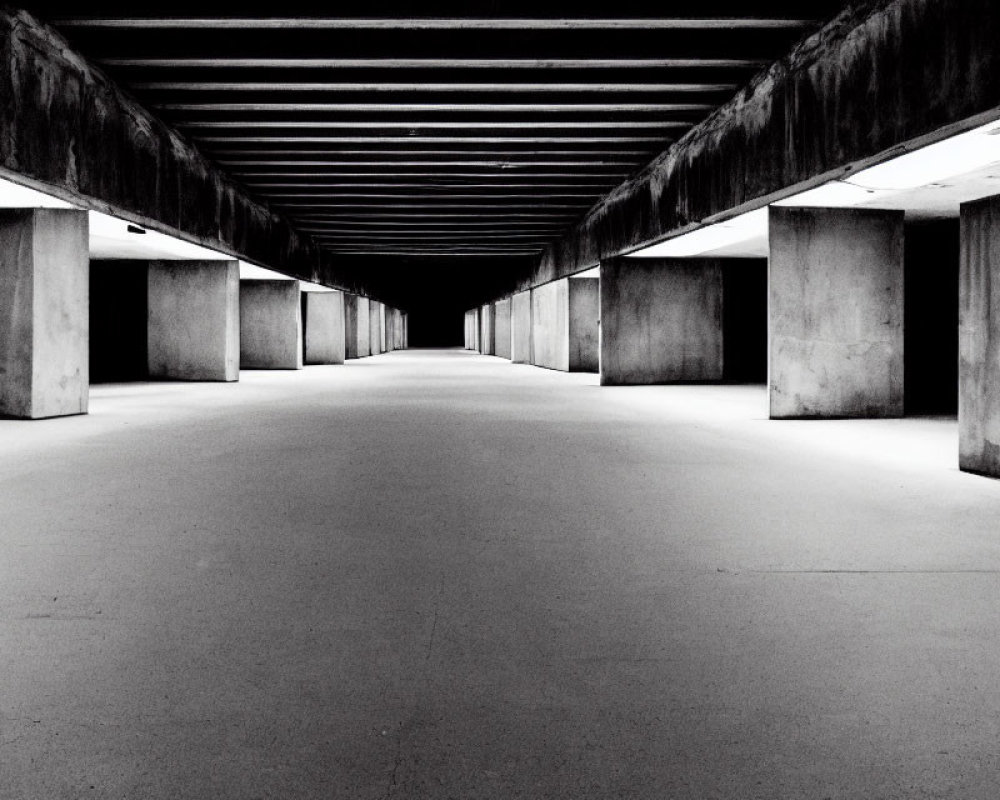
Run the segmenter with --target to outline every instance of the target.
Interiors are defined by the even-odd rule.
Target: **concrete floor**
[[[244,372],[240,384],[149,384],[96,387],[90,416],[0,426],[0,798],[46,798],[996,798],[1000,785],[1000,483],[957,472],[954,420],[766,422],[763,388],[723,386],[598,388],[595,376],[561,374],[461,352],[413,351],[298,372]]]

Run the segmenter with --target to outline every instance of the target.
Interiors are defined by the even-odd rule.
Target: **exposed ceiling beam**
[[[336,130],[399,129],[418,131],[424,129],[453,130],[469,130],[505,128],[527,129],[580,130],[686,129],[691,127],[692,123],[683,121],[633,120],[612,121],[600,120],[550,121],[526,120],[514,122],[490,120],[456,121],[370,120],[359,119],[344,121],[317,120],[313,121],[290,120],[284,121],[262,120],[181,120],[176,123],[177,127],[187,129],[237,129],[243,131],[249,129],[298,129],[307,128]]]
[[[540,31],[613,30],[723,30],[799,29],[815,24],[815,20],[807,18],[697,17],[657,17],[622,19],[608,18],[525,18],[507,19],[463,17],[459,18],[316,18],[248,17],[236,18],[214,17],[71,17],[53,19],[57,27],[142,29],[151,30],[188,30],[197,29],[220,30],[385,30],[408,31],[454,30],[536,30]]]
[[[704,103],[604,103],[599,102],[580,104],[538,103],[349,103],[323,102],[293,103],[271,102],[220,102],[186,103],[169,102],[151,105],[169,111],[293,112],[318,111],[379,113],[383,112],[404,113],[449,113],[458,112],[499,113],[603,113],[611,112],[656,113],[675,111],[706,112],[713,109],[715,105]]]
[[[735,90],[736,85],[731,83],[637,83],[629,82],[559,83],[555,82],[531,83],[501,82],[480,83],[456,82],[446,83],[396,82],[392,83],[348,82],[204,81],[138,81],[129,83],[132,89],[143,91],[290,92],[361,92],[382,93],[405,92],[438,92],[442,93],[473,92],[507,93],[518,92],[584,92],[588,93],[631,92],[673,93],[722,92]]]
[[[759,68],[767,63],[766,59],[693,57],[683,58],[516,58],[505,59],[489,58],[296,58],[244,58],[222,57],[216,58],[131,56],[127,57],[106,57],[98,60],[104,65],[118,67],[169,68],[310,69],[543,69],[685,69],[689,68],[734,69]]]

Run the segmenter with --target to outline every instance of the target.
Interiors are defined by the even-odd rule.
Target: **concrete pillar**
[[[486,304],[481,306],[479,315],[480,331],[479,341],[480,347],[480,353],[487,355],[495,355],[495,310],[493,304]]]
[[[480,324],[480,310],[478,307],[468,311],[470,330],[470,349],[479,352],[480,348],[481,327]]]
[[[387,326],[387,315],[386,306],[382,303],[378,303],[379,315],[379,322],[380,346],[381,352],[387,352],[389,348],[387,338],[388,329]]]
[[[87,413],[89,381],[89,245],[87,212],[58,209],[0,209],[0,415],[22,418],[42,418]]]
[[[720,380],[723,374],[722,303],[722,271],[718,261],[711,259],[674,259],[614,258],[602,262],[600,282],[600,365],[602,385],[621,385]]]
[[[365,357],[371,354],[369,345],[370,335],[369,323],[370,319],[368,298],[353,294],[345,294],[345,358],[352,359]]]
[[[304,334],[304,364],[343,364],[345,359],[345,337],[344,294],[338,291],[308,291],[302,293],[302,310]]]
[[[465,313],[465,348],[468,350],[477,350],[477,333],[476,329],[478,325],[476,312],[468,309]]]
[[[569,371],[599,372],[600,338],[599,334],[600,304],[600,278],[570,278],[569,280],[569,292],[568,296],[569,308],[568,314],[569,334]]]
[[[367,311],[367,300],[355,294],[344,292],[345,343],[345,359],[354,359],[368,355],[367,348],[362,352],[361,347],[367,340],[368,328],[367,319],[362,323],[361,306]]]
[[[239,379],[240,357],[240,289],[238,261],[153,261],[148,264],[147,291],[147,359],[149,376],[153,378],[199,381],[235,381]]]
[[[568,279],[562,279],[531,289],[532,355],[532,365],[565,371],[569,370],[568,311]]]
[[[770,208],[769,317],[769,367],[770,413],[772,418],[831,417],[891,417],[903,414],[903,212],[862,209]]]
[[[244,369],[302,369],[303,350],[300,287],[297,280],[242,280],[240,284],[240,366]]]
[[[532,362],[531,345],[531,290],[515,294],[511,299],[511,360],[515,363],[523,363],[527,364]]]
[[[376,355],[381,353],[382,338],[381,329],[381,303],[373,299],[369,299],[369,342],[371,355]]]
[[[534,365],[564,371],[596,371],[598,358],[598,279],[583,279],[567,278],[531,289],[531,361]]]
[[[397,349],[395,345],[396,315],[396,309],[387,306],[385,309],[385,347],[387,353]]]
[[[507,359],[511,359],[511,298],[499,300],[494,304],[495,311],[494,324],[495,355]]]
[[[959,386],[958,409],[959,431],[959,468],[965,471],[1000,477],[1000,195],[961,205],[959,308]]]
[[[404,312],[402,315],[402,349],[408,349],[408,312]]]
[[[404,315],[402,311],[398,309],[394,309],[394,338],[393,343],[394,349],[399,350],[404,349]]]

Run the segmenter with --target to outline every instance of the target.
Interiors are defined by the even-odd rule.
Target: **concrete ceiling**
[[[596,202],[732,96],[755,73],[836,13],[844,2],[825,0],[806,4],[784,0],[705,0],[697,4],[617,2],[595,14],[566,2],[423,3],[416,18],[407,3],[375,2],[346,10],[327,4],[287,3],[271,7],[272,17],[210,1],[137,8],[109,2],[39,2],[29,9],[59,29],[70,42],[256,195],[330,250],[339,253],[422,256],[531,256],[567,230]]]

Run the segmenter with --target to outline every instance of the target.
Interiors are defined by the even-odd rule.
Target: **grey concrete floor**
[[[593,376],[566,375],[459,352],[414,351],[296,372],[244,372],[240,384],[143,384],[95,387],[90,416],[29,423],[0,421],[0,798],[996,798],[1000,792],[1000,483],[956,471],[954,420],[768,422],[761,387],[684,386],[601,389]]]

